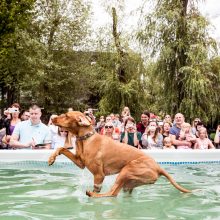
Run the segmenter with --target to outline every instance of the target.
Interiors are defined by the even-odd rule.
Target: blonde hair
[[[192,131],[192,126],[188,123],[184,122],[181,126],[181,130],[184,131],[185,131],[186,128],[189,128],[190,132]]]
[[[165,137],[163,141],[163,144],[167,143],[165,142],[170,142],[171,144],[171,138],[169,137]]]
[[[122,117],[126,116],[130,116],[130,111],[129,107],[125,106],[122,111],[121,115]],[[125,115],[125,113],[128,113],[128,115]]]
[[[198,135],[202,134],[201,133],[201,131],[205,131],[206,135],[206,137],[208,137],[207,130],[205,127],[201,127],[198,131]]]

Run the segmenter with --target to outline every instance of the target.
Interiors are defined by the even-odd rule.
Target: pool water
[[[84,220],[101,220],[105,219],[114,220],[125,220],[130,219],[134,220],[171,219],[191,220],[212,219],[220,219],[220,164],[201,164],[193,165],[163,166],[175,179],[179,183],[183,186],[189,189],[201,189],[193,193],[187,194],[182,193],[177,190],[167,181],[165,177],[161,177],[155,184],[142,186],[135,189],[131,195],[122,192],[115,198],[112,197],[95,199],[87,197],[85,194],[86,189],[92,189],[93,183],[93,178],[88,170],[82,170],[71,164],[64,164],[47,167],[46,163],[40,162],[39,163],[11,164],[0,163],[0,218],[5,220],[10,219],[31,219],[35,220],[40,219],[67,220],[71,219]],[[103,192],[107,191],[113,183],[116,176],[106,177],[103,186]]]

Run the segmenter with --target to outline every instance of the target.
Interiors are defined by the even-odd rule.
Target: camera
[[[14,113],[19,112],[19,109],[17,108],[12,108],[14,107],[8,109],[9,114],[10,113]]]
[[[91,114],[89,111],[85,111],[84,113],[87,117],[88,116]]]
[[[135,128],[135,125],[132,123],[128,123],[126,126],[127,129],[131,128]]]
[[[159,121],[158,124],[159,126],[163,126],[163,121]]]

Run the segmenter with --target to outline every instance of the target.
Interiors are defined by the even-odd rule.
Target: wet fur
[[[183,192],[192,192],[184,188],[177,184],[171,176],[163,169],[158,165],[154,159],[144,153],[140,150],[126,144],[120,143],[113,140],[108,137],[96,133],[85,140],[76,140],[76,153],[74,154],[70,151],[62,147],[57,149],[50,157],[48,161],[49,165],[52,165],[55,161],[57,156],[61,154],[65,155],[79,167],[83,169],[86,167],[94,176],[94,186],[93,191],[87,191],[86,194],[91,197],[117,196],[121,189],[131,192],[135,187],[147,184],[153,184],[162,175],[168,179],[174,187]],[[58,126],[62,127],[69,131],[74,135],[81,137],[93,131],[93,127],[89,118],[87,118],[82,112],[73,111],[59,116],[53,120],[53,123]],[[104,180],[105,176],[115,174],[119,173],[114,184],[109,192],[100,194],[102,184]]]

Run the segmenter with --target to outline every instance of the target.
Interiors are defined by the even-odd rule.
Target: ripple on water
[[[6,219],[13,216],[19,219],[75,219],[79,220],[86,219],[97,220],[110,219],[114,220],[125,219],[193,219],[218,219],[220,207],[219,200],[220,202],[220,165],[204,165],[182,166],[166,166],[165,168],[174,178],[179,184],[188,189],[201,189],[192,193],[186,194],[180,192],[173,187],[166,178],[162,177],[153,185],[142,186],[135,189],[131,195],[122,193],[116,198],[108,198],[96,199],[88,198],[85,194],[85,190],[93,188],[93,176],[86,170],[81,170],[77,168],[69,173],[54,169],[51,173],[48,169],[32,170],[0,169],[0,219]],[[105,179],[102,192],[108,191],[115,181],[116,176],[112,176]]]

